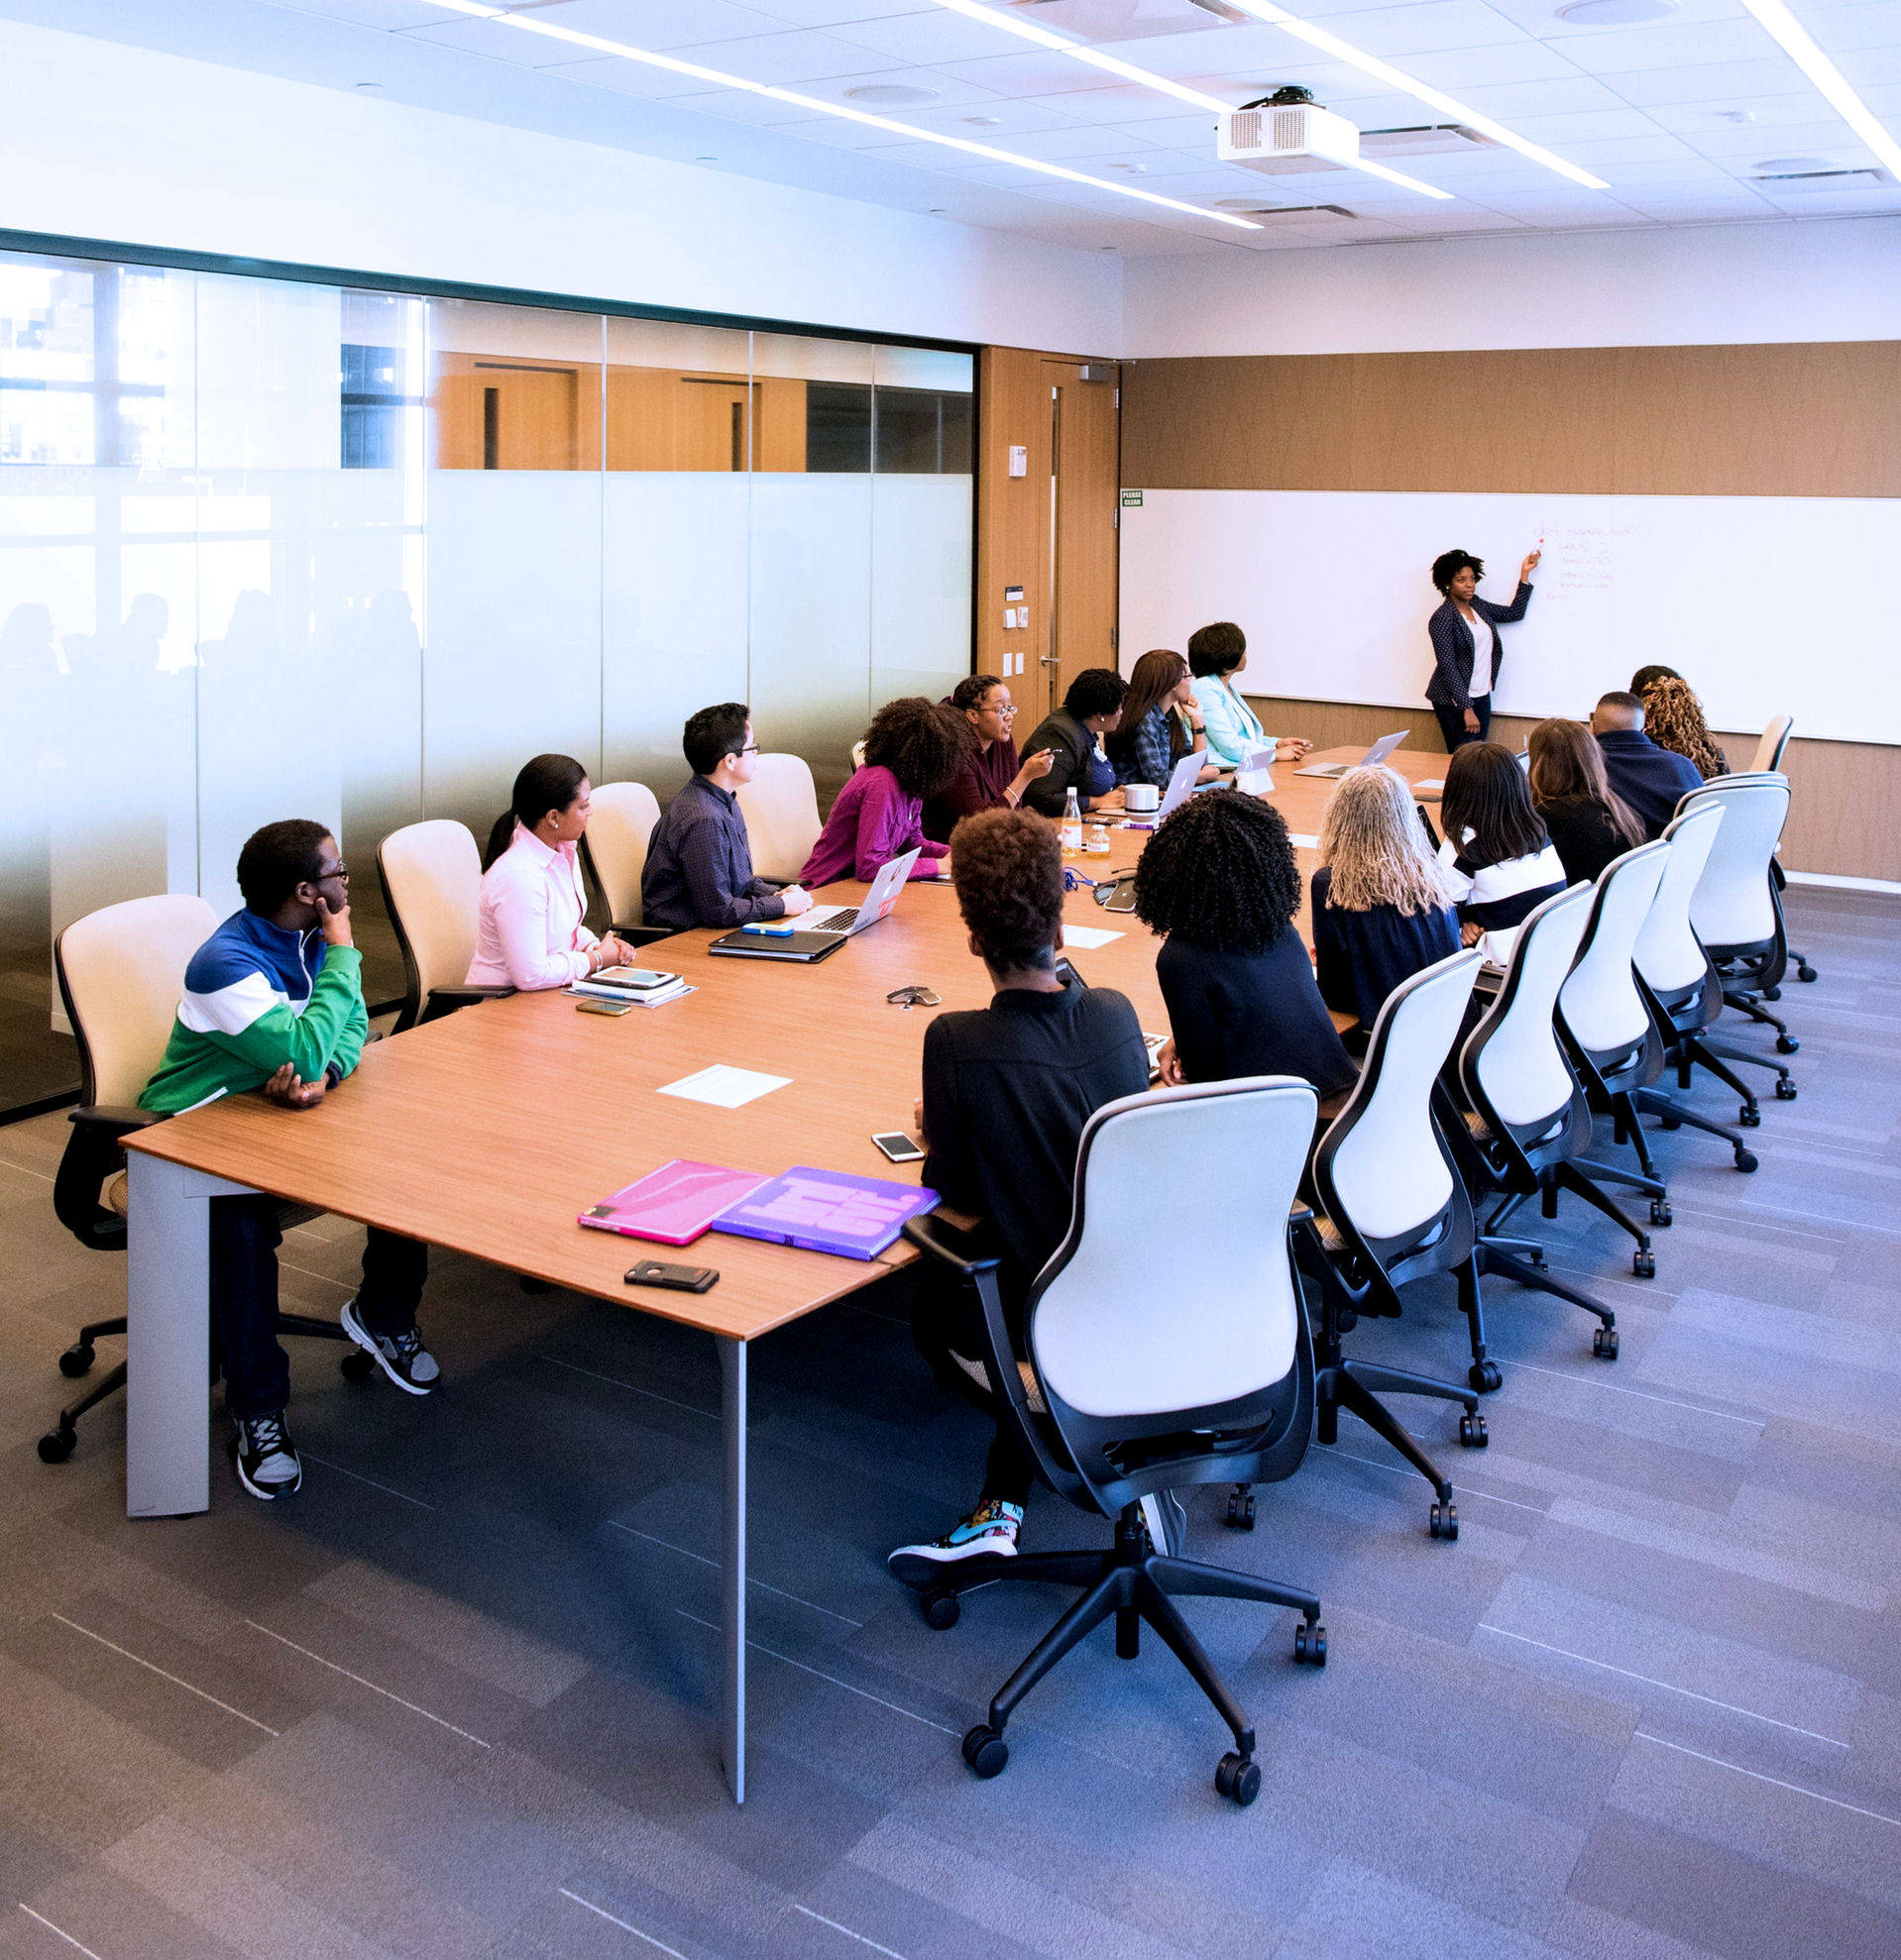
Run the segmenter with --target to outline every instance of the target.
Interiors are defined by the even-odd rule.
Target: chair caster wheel
[[[1620,1338],[1616,1327],[1600,1327],[1593,1336],[1593,1353],[1597,1358],[1608,1361],[1617,1361],[1619,1353]]]
[[[1255,1499],[1252,1492],[1237,1488],[1229,1494],[1225,1520],[1229,1528],[1251,1531],[1255,1528]]]
[[[1429,1535],[1434,1539],[1443,1539],[1449,1542],[1458,1540],[1459,1524],[1456,1505],[1450,1502],[1442,1503],[1436,1502],[1431,1506],[1429,1522]]]
[[[1775,1095],[1777,1100],[1786,1101],[1796,1100],[1799,1092],[1797,1086],[1788,1077],[1779,1077],[1775,1086]]]
[[[376,1365],[372,1358],[361,1349],[354,1349],[339,1361],[340,1372],[350,1382],[360,1384],[369,1381],[376,1372]]]
[[[1327,1655],[1326,1631],[1323,1626],[1302,1621],[1295,1627],[1293,1657],[1296,1665],[1310,1665],[1316,1668],[1325,1668]]]
[[[1780,986],[1762,988],[1760,999],[1772,1002],[1778,1001],[1782,998]]]
[[[1761,1127],[1761,1114],[1758,1105],[1752,1103],[1741,1106],[1739,1111],[1738,1120],[1740,1127],[1749,1128]]]
[[[1758,1166],[1758,1159],[1753,1152],[1743,1149],[1735,1151],[1734,1166],[1739,1172],[1754,1172]]]
[[[1481,1415],[1467,1413],[1461,1417],[1459,1427],[1459,1441],[1464,1448],[1481,1449],[1489,1448],[1489,1437],[1486,1419]]]
[[[1256,1801],[1261,1786],[1261,1771],[1252,1758],[1229,1752],[1222,1757],[1215,1773],[1215,1787],[1218,1794],[1233,1800],[1240,1807],[1246,1807]]]
[[[73,1454],[76,1447],[76,1431],[63,1427],[41,1437],[38,1443],[38,1454],[43,1463],[55,1465],[66,1462]]]
[[[1652,1199],[1650,1206],[1650,1221],[1653,1226],[1667,1228],[1673,1224],[1673,1212],[1668,1202],[1660,1199]]]
[[[1633,1254],[1632,1269],[1635,1276],[1647,1279],[1655,1277],[1655,1262],[1653,1253],[1647,1248]]]
[[[90,1344],[76,1343],[60,1355],[58,1361],[59,1370],[64,1377],[77,1378],[87,1373],[95,1361],[95,1350]]]
[[[928,1625],[937,1631],[949,1630],[956,1625],[960,1617],[960,1601],[954,1592],[936,1589],[923,1593],[921,1600],[923,1615]]]
[[[1817,971],[1811,966],[1806,963],[1799,965],[1797,973],[1798,980],[1804,983],[1813,983],[1817,978]]]
[[[1497,1363],[1489,1360],[1473,1361],[1468,1371],[1469,1385],[1479,1393],[1494,1393],[1502,1384],[1502,1375]]]
[[[1800,1043],[1799,1038],[1786,1034],[1778,1035],[1775,1045],[1778,1052],[1786,1054],[1792,1054],[1799,1051]]]
[[[988,1780],[1000,1774],[1008,1762],[1008,1747],[999,1731],[987,1724],[978,1724],[970,1729],[962,1739],[962,1754],[967,1764],[980,1779]]]
[[[1665,1115],[1660,1118],[1660,1126],[1664,1131],[1674,1132],[1682,1128],[1680,1118]]]

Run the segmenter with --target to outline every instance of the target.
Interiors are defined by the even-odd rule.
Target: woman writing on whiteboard
[[[1429,618],[1428,629],[1435,665],[1425,695],[1438,719],[1448,754],[1467,742],[1488,740],[1493,687],[1503,655],[1496,628],[1523,617],[1531,595],[1530,579],[1542,555],[1535,549],[1523,559],[1512,603],[1508,608],[1477,597],[1476,588],[1485,571],[1481,560],[1456,548],[1437,557],[1430,574],[1445,602]]]

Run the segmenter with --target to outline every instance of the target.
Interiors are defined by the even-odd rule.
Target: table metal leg
[[[723,1756],[728,1785],[735,1802],[743,1803],[745,1795],[746,1505],[747,1347],[742,1340],[716,1336],[723,1373],[724,1491],[723,1512]]]
[[[129,1517],[171,1516],[207,1510],[210,1496],[205,1395],[209,1376],[209,1198],[248,1194],[248,1188],[134,1150],[129,1159],[127,1449],[127,1508]]]

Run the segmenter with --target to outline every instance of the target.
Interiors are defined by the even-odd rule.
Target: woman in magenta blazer
[[[948,874],[949,845],[926,838],[921,824],[924,801],[943,794],[957,779],[975,744],[966,720],[952,708],[919,696],[892,701],[876,712],[864,739],[864,762],[839,793],[797,882],[810,890],[847,876],[869,882],[885,864],[917,847],[921,854],[910,875],[915,879]]]

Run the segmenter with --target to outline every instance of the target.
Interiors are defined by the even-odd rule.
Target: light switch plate
[[[1027,445],[1011,445],[1008,450],[1008,475],[1013,478],[1025,478],[1028,473],[1028,456]]]

